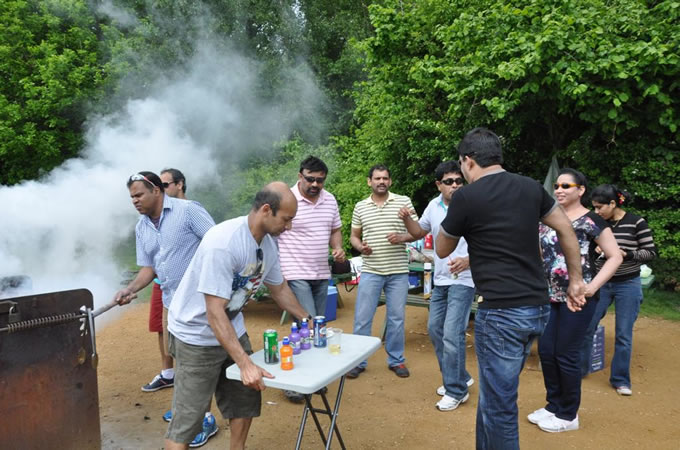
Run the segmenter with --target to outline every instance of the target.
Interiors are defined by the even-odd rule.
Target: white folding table
[[[274,375],[273,379],[263,378],[265,386],[302,393],[305,400],[305,406],[297,438],[296,450],[300,448],[307,417],[310,412],[326,449],[330,449],[333,432],[337,435],[341,448],[346,449],[336,423],[344,386],[345,374],[375,352],[382,345],[378,337],[347,334],[343,334],[340,355],[331,355],[327,347],[321,348],[314,347],[294,356],[294,369],[285,371],[281,369],[279,364],[265,364],[263,349],[251,355],[251,360],[257,365]],[[337,396],[332,410],[324,392],[320,390],[340,377]],[[326,436],[317,416],[317,413],[328,415],[332,420]],[[229,379],[240,380],[240,371],[236,363],[227,368],[226,375]],[[326,409],[313,408],[311,401],[312,394],[319,392]]]

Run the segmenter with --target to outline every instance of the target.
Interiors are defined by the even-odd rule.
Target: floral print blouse
[[[566,302],[569,280],[566,261],[555,231],[540,222],[539,227],[539,236],[542,252],[544,271],[549,285],[549,297],[551,302]],[[606,221],[592,211],[574,220],[572,224],[579,243],[583,278],[585,283],[589,283],[593,279],[597,272],[594,261],[600,256],[595,251],[597,244],[595,240],[605,228],[609,226]],[[597,298],[597,293],[592,297]]]

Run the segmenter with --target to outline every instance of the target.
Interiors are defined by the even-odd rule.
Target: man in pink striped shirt
[[[328,259],[329,245],[335,261],[341,262],[345,260],[345,254],[342,245],[341,224],[338,207],[335,197],[323,188],[328,171],[326,164],[320,159],[310,155],[301,164],[297,182],[291,189],[298,202],[298,210],[292,224],[292,229],[280,235],[278,239],[280,254],[280,262],[282,273],[303,308],[313,316],[325,314],[330,273]],[[303,401],[303,395],[286,391],[286,396],[292,401]]]

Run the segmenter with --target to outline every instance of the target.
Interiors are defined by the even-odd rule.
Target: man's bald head
[[[266,204],[269,205],[273,215],[275,216],[281,207],[287,208],[291,206],[291,204],[297,204],[295,197],[286,183],[277,181],[265,185],[256,195],[253,204],[252,209],[256,211]]]

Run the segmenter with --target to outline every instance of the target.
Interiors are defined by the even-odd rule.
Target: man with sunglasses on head
[[[475,346],[478,363],[479,395],[476,424],[476,449],[519,449],[517,394],[520,374],[534,340],[542,334],[549,318],[548,288],[540,256],[538,234],[539,221],[555,229],[567,263],[569,277],[568,302],[570,309],[579,310],[585,302],[579,245],[571,223],[564,212],[536,180],[504,171],[501,143],[497,135],[485,128],[475,128],[465,135],[458,147],[459,161],[463,175],[470,184],[460,189],[452,198],[445,218],[436,239],[436,254],[443,259],[454,250],[462,237],[467,241],[472,274],[476,288],[482,298],[475,316]]]
[[[161,355],[162,367],[161,373],[155,376],[153,380],[141,388],[143,392],[154,392],[165,388],[172,387],[172,381],[174,378],[174,372],[172,359],[167,353],[167,307],[164,307],[162,298],[163,296],[159,278],[154,278],[150,302],[149,331],[158,333],[159,346]],[[165,196],[186,200],[186,189],[185,178],[181,171],[170,168],[161,171],[160,177]]]
[[[341,262],[345,261],[345,254],[342,245],[341,224],[338,206],[335,197],[323,188],[329,169],[322,160],[312,155],[301,162],[297,182],[290,190],[297,199],[298,209],[290,230],[278,238],[281,268],[284,277],[300,303],[312,316],[325,315],[330,272],[328,261],[329,245],[335,261]],[[303,395],[286,389],[283,394],[291,401],[297,403],[304,401]]]
[[[244,449],[252,418],[260,415],[261,403],[261,391],[265,389],[263,377],[272,378],[270,373],[254,364],[249,357],[252,350],[241,311],[263,282],[267,286],[275,302],[294,317],[305,318],[310,315],[299,303],[282,276],[275,238],[290,229],[297,210],[297,200],[285,182],[273,182],[257,192],[249,215],[221,222],[207,232],[199,246],[177,290],[169,311],[170,353],[174,356],[177,368],[173,404],[173,416],[166,434],[165,449],[184,449],[200,429],[204,411],[209,408],[213,393],[223,417],[230,419],[230,449]],[[225,377],[225,369],[235,362],[241,371],[241,381],[230,380]]]
[[[474,283],[469,268],[469,258],[465,239],[461,238],[453,252],[444,258],[434,255],[434,287],[430,301],[428,327],[428,333],[434,346],[444,384],[435,391],[442,397],[435,406],[441,411],[451,411],[469,399],[468,387],[475,382],[465,368],[465,335],[475,291]],[[399,217],[403,220],[410,235],[419,240],[430,232],[435,236],[439,233],[440,225],[446,216],[452,196],[464,183],[460,167],[454,160],[440,163],[435,170],[436,185],[441,194],[429,202],[418,223],[411,218],[412,211],[404,207],[399,212]]]
[[[174,371],[171,357],[166,352],[168,347],[167,312],[177,288],[203,236],[214,225],[214,221],[208,212],[197,202],[176,198],[165,192],[165,184],[157,174],[145,171],[130,176],[127,184],[133,204],[141,215],[135,229],[136,234],[137,264],[141,268],[134,280],[115,294],[114,299],[122,305],[128,303],[137,296],[137,292],[144,288],[156,278],[160,283],[162,307],[160,314],[160,332],[157,321],[150,318],[150,327],[159,332],[159,344],[163,361],[163,369],[150,383],[141,388],[144,392],[151,392],[174,386]],[[206,443],[209,435],[195,435],[195,443]],[[155,311],[150,311],[150,316],[159,316]],[[170,414],[166,413],[163,418],[167,420]],[[153,299],[151,309],[154,310]]]

